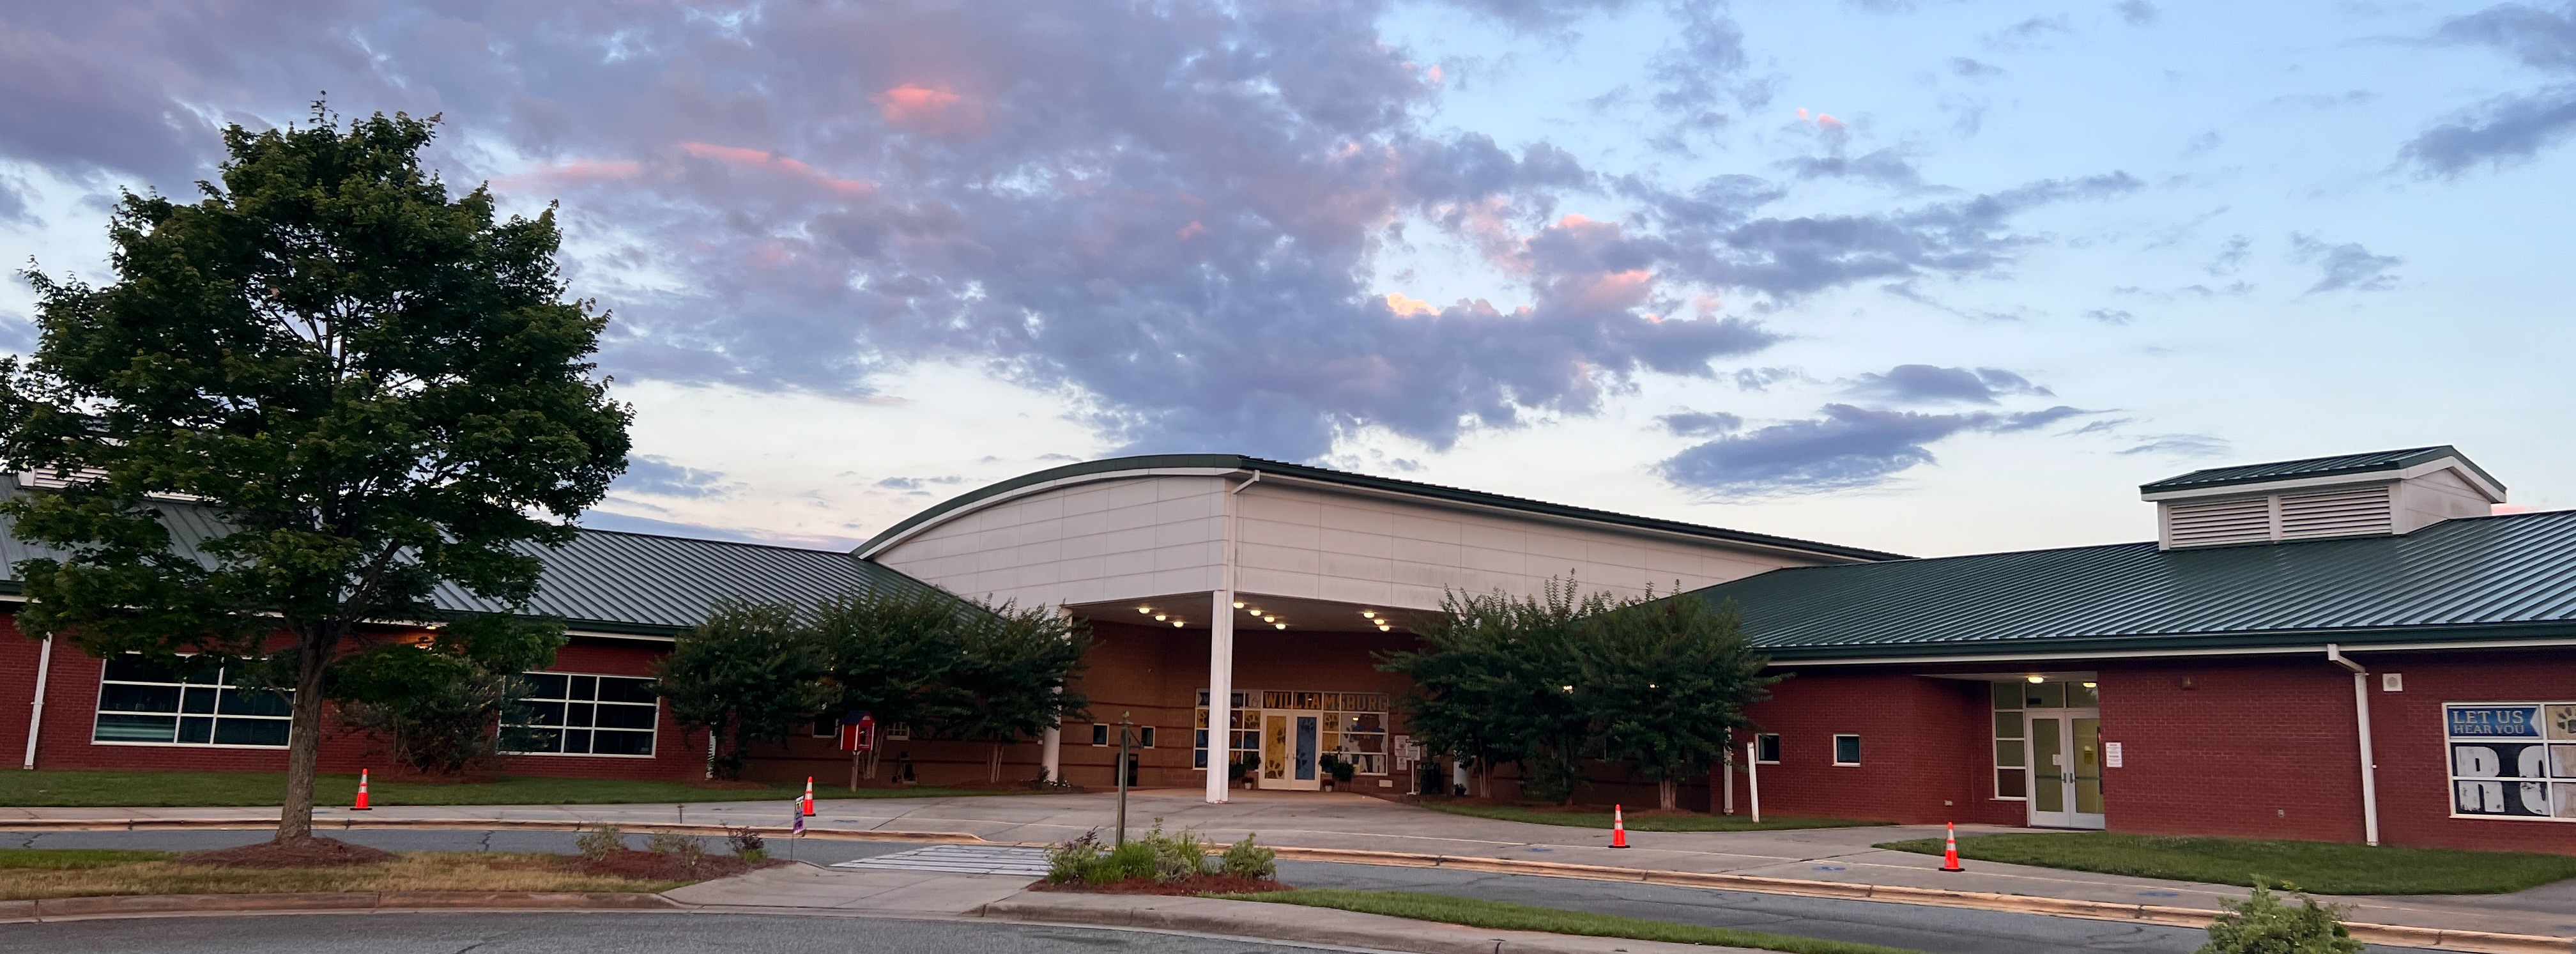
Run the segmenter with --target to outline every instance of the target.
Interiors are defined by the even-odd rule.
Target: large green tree
[[[947,593],[926,587],[907,588],[885,587],[826,600],[811,613],[812,625],[826,660],[832,702],[825,712],[870,711],[880,727],[928,725],[936,694],[960,659],[959,635],[963,627],[973,625],[984,610]],[[876,752],[867,759],[868,777],[874,778]]]
[[[1643,599],[1584,619],[1580,638],[1573,643],[1577,673],[1574,704],[1590,719],[1601,752],[1611,760],[1624,760],[1658,786],[1660,808],[1677,808],[1680,780],[1705,774],[1711,764],[1722,761],[1732,732],[1753,727],[1744,706],[1767,697],[1767,687],[1785,677],[1762,675],[1768,658],[1746,644],[1735,604],[1712,605],[1705,599],[1681,594],[1658,601],[1650,590]]]
[[[1415,689],[1404,701],[1408,725],[1433,751],[1449,751],[1473,761],[1482,795],[1491,796],[1491,769],[1503,763],[1519,767],[1526,795],[1547,800],[1570,798],[1579,779],[1580,756],[1589,737],[1590,718],[1577,704],[1578,669],[1573,647],[1584,618],[1611,606],[1604,595],[1578,596],[1575,582],[1550,580],[1537,596],[1446,594],[1442,612],[1417,623],[1418,648],[1385,654],[1379,668],[1409,676]]]
[[[1007,604],[960,618],[954,658],[941,682],[932,689],[925,707],[930,728],[941,737],[988,743],[988,782],[999,782],[1004,747],[1088,712],[1087,698],[1067,686],[1083,667],[1082,658],[1090,643],[1088,626],[1052,609],[1023,609]]]
[[[420,162],[436,121],[378,114],[343,126],[317,104],[310,123],[260,132],[227,127],[219,182],[200,183],[195,202],[127,193],[110,220],[115,280],[101,287],[31,272],[42,339],[25,367],[9,366],[0,393],[0,455],[10,467],[64,478],[63,489],[22,493],[0,504],[17,536],[56,553],[16,566],[31,601],[18,623],[31,636],[65,636],[95,656],[134,652],[165,664],[204,666],[221,659],[292,694],[287,783],[278,839],[309,838],[322,708],[339,667],[388,637],[418,640],[419,626],[447,618],[432,597],[446,585],[477,595],[500,612],[431,629],[430,644],[480,661],[549,659],[561,625],[517,615],[537,588],[545,544],[561,544],[626,464],[628,409],[610,400],[590,361],[607,318],[563,293],[553,214],[499,219],[487,188],[456,196]]]
[[[753,743],[779,743],[831,703],[836,690],[825,682],[829,669],[825,648],[805,616],[790,604],[725,600],[714,607],[705,621],[677,637],[672,652],[658,664],[656,691],[670,700],[674,717],[686,728],[707,730],[711,768],[724,778],[739,778]]]

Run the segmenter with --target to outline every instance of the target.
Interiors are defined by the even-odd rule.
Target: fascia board
[[[2122,659],[2217,656],[2309,655],[2322,653],[2330,643],[2349,653],[2576,647],[2576,633],[2548,636],[2450,640],[2396,639],[2353,643],[2354,634],[2307,633],[2302,640],[2245,645],[2210,645],[2128,649],[2105,648],[2098,645],[2001,652],[1934,653],[1808,657],[1774,655],[1769,665],[1776,668],[1827,666],[1895,665],[2088,659]]]
[[[1500,516],[1515,520],[1578,527],[1628,536],[1686,542],[1697,546],[1729,548],[1768,554],[1790,555],[1809,560],[1826,561],[1826,565],[1871,563],[1876,561],[1823,553],[1795,547],[1764,544],[1565,515],[1541,513],[1514,507],[1489,505],[1392,490],[1358,486],[1338,482],[1265,472],[1263,484],[1283,484],[1335,494],[1397,501],[1430,508]]]
[[[2231,484],[2142,494],[2141,499],[2150,502],[2160,502],[2188,499],[2261,496],[2286,490],[2387,483],[2393,483],[2400,479],[2403,471],[2392,469],[2270,481]]]

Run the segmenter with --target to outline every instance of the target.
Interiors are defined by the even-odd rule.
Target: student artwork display
[[[2454,817],[2576,821],[2576,702],[2536,703],[2457,703],[2444,706]]]

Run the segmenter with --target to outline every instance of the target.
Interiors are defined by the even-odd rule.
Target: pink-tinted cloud
[[[502,189],[533,187],[576,187],[636,178],[642,172],[641,164],[633,161],[612,160],[575,159],[560,163],[535,167],[513,174],[496,178],[492,184]]]
[[[980,104],[967,99],[945,84],[933,86],[907,82],[887,89],[870,98],[886,121],[900,128],[936,134],[980,132],[984,123]]]
[[[1440,313],[1440,309],[1425,300],[1418,299],[1399,293],[1388,293],[1383,296],[1383,300],[1390,311],[1401,317],[1411,317],[1435,315]]]
[[[833,193],[845,196],[862,196],[874,192],[875,186],[867,181],[830,176],[803,162],[765,151],[693,141],[679,143],[681,150],[695,157],[714,160],[739,167],[761,169],[813,183]]]

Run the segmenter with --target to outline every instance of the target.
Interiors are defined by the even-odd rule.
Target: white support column
[[[1043,775],[1047,781],[1060,784],[1064,781],[1062,770],[1061,751],[1062,721],[1059,717],[1058,722],[1047,727],[1042,734],[1042,747],[1041,754]],[[1075,622],[1072,610],[1059,605],[1059,616],[1068,628]],[[1056,691],[1059,696],[1063,690],[1060,685]]]
[[[1205,801],[1213,805],[1229,802],[1229,764],[1232,760],[1230,724],[1234,645],[1234,624],[1233,593],[1231,589],[1219,589],[1213,593],[1210,619],[1209,716],[1208,765],[1206,775]]]

